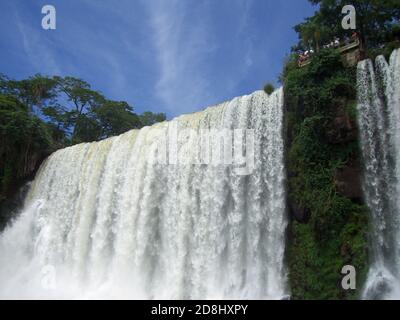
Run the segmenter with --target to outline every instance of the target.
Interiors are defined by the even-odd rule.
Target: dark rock
[[[356,126],[352,123],[347,115],[339,115],[333,119],[332,123],[328,126],[326,135],[328,143],[333,144],[342,144],[354,141],[357,139],[357,130]]]
[[[295,218],[295,220],[301,223],[306,223],[309,221],[310,215],[310,209],[302,207],[293,201],[289,200],[289,212],[291,216]]]
[[[337,191],[342,195],[348,198],[355,200],[360,200],[363,194],[362,190],[361,177],[362,172],[359,163],[355,159],[350,159],[346,165],[342,168],[337,170],[334,177],[334,181]]]
[[[23,206],[25,198],[30,188],[31,182],[27,182],[15,194],[10,198],[5,200],[0,203],[0,233],[6,227],[9,222],[19,214]]]
[[[358,62],[361,60],[362,54],[361,56],[361,51],[358,49],[354,50],[352,50],[342,55],[343,63],[347,66],[352,67],[357,66]]]
[[[29,182],[33,180],[39,168],[42,163],[50,153],[47,149],[46,151],[37,152],[29,154],[25,157],[25,162],[17,169],[18,173],[4,188],[4,193],[0,193],[0,231],[17,215],[23,204],[23,201],[29,188]],[[0,163],[0,167],[4,167],[4,163]]]
[[[349,115],[347,108],[350,103],[347,99],[339,98],[336,102],[334,107],[330,111],[332,115],[332,120],[327,124],[325,134],[327,143],[332,144],[344,144],[358,140],[358,136],[357,125],[352,120]]]

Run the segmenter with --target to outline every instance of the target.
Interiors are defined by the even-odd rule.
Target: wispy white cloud
[[[215,48],[211,34],[207,24],[207,17],[201,15],[201,8],[197,7],[198,13],[198,19],[187,21],[194,16],[188,17],[188,11],[187,2],[181,1],[149,1],[145,1],[148,10],[157,59],[159,66],[159,78],[155,86],[155,92],[160,99],[170,110],[174,114],[195,110],[212,98],[212,93],[209,87],[209,80],[206,76],[207,60]]]
[[[56,75],[61,73],[61,69],[57,63],[51,49],[52,45],[46,38],[39,35],[37,30],[26,23],[21,19],[17,11],[14,11],[15,17],[15,22],[20,36],[22,41],[23,48],[25,52],[27,59],[33,68],[38,72],[48,74]]]
[[[165,111],[169,117],[198,110],[207,105],[214,104],[257,89],[272,67],[268,63],[270,59],[270,47],[275,46],[268,33],[272,27],[264,31],[263,15],[260,9],[260,3],[253,0],[144,0],[138,1],[122,0],[116,5],[111,1],[80,0],[56,3],[58,23],[56,31],[45,31],[40,28],[40,7],[36,13],[21,3],[16,6],[19,17],[14,21],[17,25],[15,41],[24,55],[13,60],[23,61],[25,69],[50,74],[72,75],[83,78],[92,84],[94,89],[102,91],[110,98],[127,100],[142,110]],[[29,63],[34,68],[25,68],[25,61]],[[79,2],[79,13],[76,9]]]
[[[240,18],[238,26],[239,26],[238,31],[239,33],[243,32],[248,28],[248,24],[249,14],[253,4],[253,0],[236,0],[236,6],[237,4],[239,15],[240,13]]]
[[[227,92],[232,95],[236,95],[238,90],[238,86],[240,86],[242,82],[248,75],[254,64],[254,56],[255,40],[252,34],[250,25],[251,11],[253,7],[253,0],[230,0],[229,5],[234,8],[235,18],[237,20],[236,27],[230,35],[234,40],[235,45],[234,49],[238,51],[241,55],[237,59],[231,74],[225,80]]]
[[[70,75],[80,77],[88,80],[97,70],[108,76],[103,79],[108,82],[107,91],[116,98],[123,98],[122,93],[128,89],[128,85],[122,59],[120,59],[121,48],[114,46],[118,42],[108,34],[99,33],[91,20],[81,18],[85,16],[75,16],[67,20],[61,18],[56,30],[43,30],[40,26],[40,19],[32,19],[26,11],[15,5],[13,12],[15,16],[14,20],[20,37],[20,42],[25,53],[25,60],[38,72],[50,75]],[[96,12],[99,16],[105,15],[112,6],[106,7],[92,1],[82,1],[82,10],[86,12]],[[56,6],[59,15],[63,15],[69,7]],[[113,13],[116,18],[125,18],[123,12],[114,10]],[[85,75],[79,65],[84,65],[88,68],[85,72],[93,71]],[[20,12],[25,13],[21,17]],[[33,25],[33,21],[38,24]],[[99,90],[102,88],[93,88]]]

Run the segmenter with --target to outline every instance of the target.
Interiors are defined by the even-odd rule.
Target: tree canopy
[[[81,79],[70,77],[49,77],[38,74],[30,78],[18,81],[9,79],[5,75],[0,75],[0,94],[11,96],[25,106],[30,113],[36,115],[50,126],[57,141],[63,141],[71,144],[94,141],[117,135],[132,129],[138,129],[166,119],[164,112],[156,114],[148,111],[138,116],[131,105],[124,101],[115,101],[108,99],[101,93],[92,89],[89,83]]]
[[[26,178],[30,176],[37,168],[45,157],[57,149],[78,143],[95,141],[121,134],[132,129],[138,129],[166,119],[165,113],[158,113],[146,112],[141,115],[135,113],[133,107],[124,101],[116,101],[108,99],[101,93],[92,89],[89,83],[73,77],[49,77],[38,74],[23,80],[13,80],[4,75],[0,74],[0,219],[0,228],[2,224],[2,208],[4,201],[16,192]]]
[[[343,37],[349,34],[353,30],[344,30],[341,23],[343,18],[342,9],[345,5],[353,5],[356,10],[356,30],[359,35],[362,49],[373,48],[379,46],[393,36],[399,28],[400,12],[400,0],[354,0],[350,1],[346,0],[308,0],[315,5],[319,5],[319,9],[312,17],[308,18],[302,23],[294,27],[300,38],[300,43],[296,48],[303,48],[312,45],[317,51],[322,43],[330,41],[335,37]]]

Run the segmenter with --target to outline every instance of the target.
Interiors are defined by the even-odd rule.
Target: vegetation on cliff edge
[[[361,195],[349,196],[339,192],[335,178],[337,172],[352,163],[359,161],[359,154],[355,118],[356,81],[354,68],[347,68],[343,65],[340,55],[334,50],[322,50],[306,68],[298,68],[295,59],[287,64],[284,75],[285,91],[287,141],[287,159],[289,192],[288,196],[293,217],[297,216],[290,228],[290,241],[288,255],[292,293],[294,299],[332,299],[355,298],[359,292],[345,291],[341,288],[341,268],[348,264],[355,266],[357,270],[359,289],[366,271],[367,255],[367,245],[366,238],[368,222],[366,208],[361,202]]]
[[[123,101],[115,101],[108,99],[101,93],[92,89],[90,85],[83,80],[71,77],[50,77],[38,75],[19,81],[10,79],[0,74],[0,221],[0,231],[8,217],[12,206],[12,199],[25,181],[33,176],[43,159],[57,149],[83,142],[95,141],[117,135],[132,129],[136,129],[166,120],[165,114],[148,112],[138,115],[128,103]]]
[[[356,8],[357,24],[357,35],[360,42],[360,58],[373,57],[381,53],[387,57],[393,49],[400,46],[400,0],[381,1],[369,0],[356,0],[349,2],[341,0],[308,0],[313,4],[320,5],[313,16],[308,18],[302,23],[294,27],[299,36],[299,43],[292,48],[293,53],[286,62],[281,79],[285,88],[285,117],[287,153],[286,158],[288,173],[288,200],[292,221],[289,232],[288,256],[290,285],[293,299],[350,299],[359,297],[368,267],[367,249],[368,211],[362,200],[360,154],[356,118],[356,67],[345,66],[343,57],[334,49],[323,49],[325,44],[332,42],[335,38],[350,39],[354,30],[344,30],[341,24],[342,8],[350,3]],[[357,291],[344,291],[341,286],[342,275],[341,270],[344,265],[353,265],[357,272]],[[298,53],[310,49],[316,52],[309,65],[303,68],[298,67]]]

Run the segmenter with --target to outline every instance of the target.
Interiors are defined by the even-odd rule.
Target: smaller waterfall
[[[371,264],[363,295],[364,299],[400,299],[400,48],[392,53],[389,64],[383,56],[377,56],[374,67],[372,60],[365,60],[359,63],[357,76],[358,82],[358,118],[364,164],[364,191],[366,202],[371,212],[372,229],[371,234]]]

